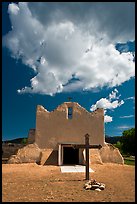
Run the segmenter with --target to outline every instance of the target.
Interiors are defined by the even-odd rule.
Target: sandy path
[[[135,202],[135,167],[133,166],[113,164],[93,165],[91,167],[95,172],[90,174],[90,178],[96,179],[98,182],[102,182],[106,184],[105,190],[100,192],[90,190],[86,191],[83,187],[85,183],[85,173],[61,173],[60,167],[56,166],[42,166],[35,164],[2,164],[2,202],[31,202],[35,201],[42,202],[74,202],[112,202]]]

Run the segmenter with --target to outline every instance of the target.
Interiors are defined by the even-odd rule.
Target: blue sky
[[[58,3],[25,3],[15,4],[4,2],[2,4],[2,34],[3,38],[2,57],[2,134],[3,140],[21,137],[26,137],[30,128],[35,128],[35,123],[36,109],[37,105],[42,105],[50,112],[60,104],[68,100],[69,95],[73,101],[77,102],[89,111],[104,106],[106,119],[105,126],[105,134],[112,136],[120,136],[124,130],[134,127],[135,119],[135,97],[134,58],[135,47],[134,32],[134,3],[93,3],[63,3],[62,5]],[[98,13],[101,8],[102,13]]]

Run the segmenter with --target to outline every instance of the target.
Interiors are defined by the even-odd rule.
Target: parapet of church
[[[36,122],[35,141],[40,148],[54,148],[52,149],[58,148],[58,144],[61,143],[71,144],[72,143],[84,143],[84,136],[87,132],[90,136],[90,144],[99,144],[104,145],[104,110],[102,109],[97,109],[96,111],[92,112],[88,112],[85,108],[81,107],[78,103],[74,102],[64,102],[64,103],[60,105],[54,110],[50,112],[46,110],[43,106],[37,106],[36,118]],[[68,114],[69,108],[72,108],[72,114],[71,119],[69,119]]]

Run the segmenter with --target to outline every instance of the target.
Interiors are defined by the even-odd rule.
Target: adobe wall
[[[30,129],[28,135],[28,144],[31,144],[35,142],[35,129],[33,128],[34,129]]]
[[[71,102],[66,102],[58,106],[54,111],[50,112],[49,112],[42,106],[38,105],[37,107],[36,118],[36,122],[35,141],[39,147],[39,148],[43,149],[47,148],[48,149],[58,149],[58,143],[79,143],[84,144],[85,142],[85,138],[84,136],[87,132],[90,136],[90,144],[99,144],[104,145],[104,110],[102,109],[98,109],[95,111],[90,113],[85,109],[78,104],[79,103]],[[68,113],[68,107],[73,107],[73,116],[72,120],[67,118]]]
[[[124,164],[124,160],[119,150],[119,149],[112,145],[113,144],[107,143],[105,142],[104,146],[99,150],[100,154],[100,156],[102,160],[103,163],[113,163]]]

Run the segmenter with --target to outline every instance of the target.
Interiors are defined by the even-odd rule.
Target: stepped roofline
[[[63,110],[67,108],[65,107],[75,107],[82,110],[83,111],[89,113],[87,114],[92,114],[96,113],[97,110],[97,112],[100,111],[102,112],[103,108],[97,108],[95,111],[91,112],[90,112],[83,107],[77,102],[63,102],[63,103],[57,106],[54,110],[50,111],[49,111],[44,107],[42,105],[38,105],[37,108],[37,110],[42,111],[49,113],[52,113],[56,111],[65,111]]]

